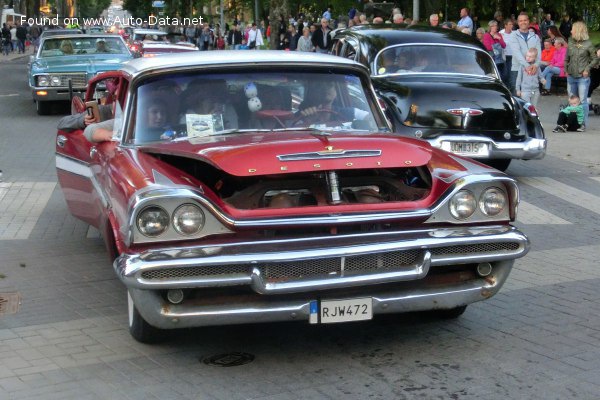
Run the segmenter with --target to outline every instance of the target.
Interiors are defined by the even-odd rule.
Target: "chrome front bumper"
[[[469,143],[485,143],[488,151],[482,154],[455,153],[459,155],[479,159],[521,159],[525,160],[540,159],[546,155],[547,139],[529,138],[522,142],[497,142],[489,138],[475,135],[443,135],[433,139],[426,140],[434,147],[449,151],[446,147],[446,143],[456,142]]]
[[[311,301],[331,296],[330,291],[358,288],[361,297],[372,297],[374,314],[452,308],[488,298],[498,291],[510,272],[514,259],[524,256],[529,250],[529,240],[515,228],[508,226],[493,227],[440,229],[333,236],[282,241],[274,240],[223,245],[151,250],[140,254],[120,256],[113,264],[117,274],[127,287],[140,314],[152,325],[163,329],[213,325],[308,319]],[[249,301],[241,301],[234,298],[216,302],[184,302],[176,306],[164,300],[161,290],[180,288],[184,289],[221,288],[230,286],[244,286],[256,293]],[[456,283],[421,285],[430,269],[450,265],[478,263],[491,262],[494,271],[489,276]],[[333,260],[341,265],[341,270],[315,276],[299,276],[283,279],[268,279],[262,266],[311,262],[322,263]],[[399,251],[418,251],[419,256],[411,263],[398,268],[380,268],[374,265],[369,271],[345,271],[343,265],[356,257],[380,257]],[[385,284],[410,281],[416,283],[392,289]]]

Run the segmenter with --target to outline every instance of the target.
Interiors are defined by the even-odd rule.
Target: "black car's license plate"
[[[473,154],[478,154],[484,150],[485,143],[471,142],[451,142],[451,151],[456,153]]]

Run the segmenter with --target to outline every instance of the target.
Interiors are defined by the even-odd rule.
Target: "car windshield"
[[[284,130],[315,129],[327,131],[375,131],[388,128],[372,96],[365,94],[365,87],[359,76],[346,74],[285,71],[280,70],[267,72],[220,74],[191,74],[163,75],[146,81],[136,90],[135,122],[129,142],[138,144],[167,139],[207,137],[212,135],[241,134],[258,130]]]
[[[56,57],[83,54],[130,54],[120,37],[90,37],[78,38],[74,37],[73,39],[69,38],[49,38],[44,41],[40,53],[40,57]]]
[[[432,73],[445,74],[463,74],[492,77],[497,78],[492,58],[485,51],[474,49],[440,44],[432,45],[413,45],[391,46],[380,52],[376,59],[376,66],[375,75]]]

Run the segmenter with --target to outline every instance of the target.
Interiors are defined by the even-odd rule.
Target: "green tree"
[[[90,17],[94,18],[99,16],[102,12],[110,6],[111,0],[77,0],[78,16],[86,18]]]

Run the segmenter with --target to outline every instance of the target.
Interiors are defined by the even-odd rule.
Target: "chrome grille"
[[[297,262],[288,262],[273,264],[263,265],[259,267],[261,271],[267,280],[279,280],[293,278],[313,277],[331,275],[342,275],[342,258],[331,258],[329,259],[312,260]],[[386,253],[371,254],[356,256],[350,256],[345,258],[343,268],[344,272],[370,272],[379,269],[392,269],[415,265],[423,252],[420,250],[408,250],[406,251],[398,251]]]
[[[78,88],[85,87],[87,83],[87,78],[85,73],[61,73],[59,74],[51,74],[51,76],[59,76],[61,80],[61,86],[68,87],[68,80],[71,79],[72,83],[72,87],[76,87]]]
[[[279,280],[289,278],[298,278],[314,276],[320,276],[327,275],[331,273],[339,273],[341,270],[341,258],[331,258],[329,259],[321,259],[301,261],[291,262],[286,262],[274,264],[263,265],[259,267],[263,275],[269,280]]]
[[[150,280],[163,280],[183,278],[195,278],[200,277],[204,278],[213,276],[217,276],[239,274],[248,274],[250,267],[246,265],[227,265],[223,266],[209,266],[187,267],[175,268],[157,269],[143,272],[141,276],[143,279]]]
[[[462,254],[485,253],[496,252],[511,251],[515,251],[520,248],[520,244],[515,242],[503,242],[499,243],[486,243],[440,247],[429,249],[433,256],[437,256]]]
[[[422,254],[422,250],[409,250],[405,251],[398,251],[386,253],[346,257],[345,270],[348,271],[366,271],[378,269],[389,269],[415,265],[418,261]]]

